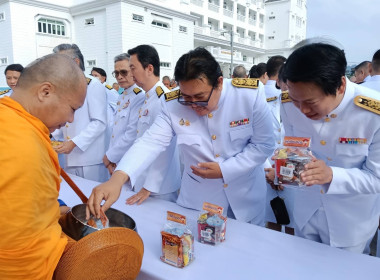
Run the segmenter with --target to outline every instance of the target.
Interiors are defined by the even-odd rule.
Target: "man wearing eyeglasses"
[[[158,114],[161,112],[161,107],[160,98],[169,91],[160,80],[160,62],[158,53],[154,47],[147,45],[140,45],[127,51],[130,56],[130,67],[135,83],[145,91],[145,100],[138,112],[137,133],[136,139],[141,138],[144,133],[153,123]],[[173,138],[168,148],[158,156],[157,160],[153,164],[145,166],[144,171],[136,178],[130,186],[138,193],[127,199],[127,204],[141,204],[144,200],[150,196],[171,201],[176,201],[178,194],[178,190],[180,186],[180,165],[178,152],[176,148],[176,139]]]
[[[111,175],[120,159],[127,151],[136,139],[136,130],[138,118],[138,112],[144,101],[144,92],[134,83],[132,74],[130,70],[129,61],[130,57],[127,53],[122,53],[114,58],[115,65],[115,69],[112,74],[116,79],[119,85],[125,89],[123,93],[119,97],[116,103],[116,108],[113,120],[114,121],[110,138],[110,144],[108,149],[103,158],[103,162]]]
[[[266,159],[274,151],[274,138],[270,114],[263,89],[259,84],[257,79],[242,79],[224,80],[218,63],[208,51],[202,48],[198,48],[180,57],[175,68],[175,78],[179,83],[180,89],[166,94],[162,102],[162,112],[148,131],[130,149],[127,154],[123,157],[110,180],[96,187],[91,194],[88,205],[88,211],[99,215],[101,200],[106,199],[103,209],[108,209],[119,196],[122,183],[130,179],[133,183],[135,179],[143,170],[145,166],[156,160],[157,155],[168,145],[173,137],[177,136],[177,142],[183,161],[184,168],[182,176],[181,189],[177,203],[182,206],[198,210],[202,209],[203,202],[210,202],[224,207],[229,217],[259,225],[264,225],[264,216],[266,189],[263,165]]]

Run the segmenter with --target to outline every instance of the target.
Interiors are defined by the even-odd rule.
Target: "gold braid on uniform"
[[[91,78],[87,78],[86,76],[87,84],[89,85],[92,79]]]
[[[254,88],[254,89],[258,88],[259,84],[259,79],[251,78],[233,78],[232,81],[231,80],[233,86],[237,87],[250,88]]]
[[[277,96],[272,97],[268,98],[267,97],[266,101],[269,102],[277,100]]]
[[[284,103],[290,102],[292,101],[289,97],[288,91],[283,91],[281,94],[281,102]]]
[[[5,89],[7,90],[0,91],[0,96],[5,94],[9,92],[11,90],[9,89]]]
[[[180,95],[180,90],[175,90],[164,94],[165,98],[166,103],[167,102],[175,99],[179,99],[178,98]]]
[[[363,96],[356,96],[354,99],[354,104],[362,108],[370,111],[380,115],[380,101],[377,100],[369,97]]]

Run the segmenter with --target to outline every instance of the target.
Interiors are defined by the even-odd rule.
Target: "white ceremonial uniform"
[[[6,96],[10,96],[12,94],[13,90],[11,89],[5,89],[7,90],[0,91],[0,98],[2,98]]]
[[[155,162],[152,163],[149,167],[145,165],[145,170],[135,181],[132,185],[135,191],[137,192],[144,188],[153,193],[151,195],[167,200],[175,201],[177,197],[177,192],[180,186],[180,180],[181,180],[179,156],[176,144],[176,139],[173,139],[166,151],[161,153]],[[166,93],[170,91],[165,87],[161,81],[158,81],[150,90],[145,93],[145,99],[139,111],[139,119],[137,125],[137,139],[141,137],[144,133],[153,123],[155,119],[161,111],[161,106],[160,97],[162,98],[165,92]]]
[[[377,91],[380,92],[380,75],[375,75],[370,78],[372,79],[367,82],[361,84],[361,86],[367,87]],[[380,99],[380,94],[379,97]]]
[[[105,90],[103,85],[96,79],[86,75],[88,83],[86,98],[82,107],[75,111],[74,120],[72,123],[67,123],[62,129],[66,141],[71,140],[77,145],[70,154],[65,155],[65,171],[94,181],[103,182],[107,179],[108,173],[103,163],[103,157],[106,151],[106,137],[107,115],[107,103]]]
[[[276,88],[275,86],[277,81],[273,80],[268,80],[264,87],[265,91],[266,99],[268,103],[273,119],[273,126],[275,137],[276,148],[281,145],[284,136],[282,124],[280,115],[281,95],[281,90]]]
[[[188,106],[183,106],[175,100],[168,102],[163,101],[162,112],[156,119],[154,123],[144,136],[137,140],[120,162],[117,168],[130,175],[130,179],[133,183],[139,175],[151,161],[155,161],[156,156],[170,144],[173,137],[177,135],[177,143],[183,160],[184,168],[182,176],[181,189],[177,203],[184,207],[201,210],[204,201],[222,206],[227,210],[229,205],[237,219],[262,225],[264,220],[264,215],[266,188],[264,176],[263,164],[267,157],[274,151],[274,139],[269,110],[266,103],[262,85],[258,90],[232,86],[231,80],[225,78],[217,109],[206,116],[200,116]],[[222,172],[223,178],[217,179],[204,179],[193,174],[190,166],[195,165],[201,162],[218,162]],[[178,90],[165,95],[165,99],[176,99],[178,95]]]
[[[112,133],[112,129],[114,121],[113,121],[116,108],[118,99],[119,99],[119,95],[118,92],[109,85],[107,85],[104,81],[103,85],[105,86],[106,97],[107,101],[107,120],[106,141],[106,149],[108,149],[109,145],[110,138]]]
[[[366,101],[366,97],[377,98],[378,93],[352,83],[347,80],[347,85],[344,97],[338,107],[322,120],[311,120],[301,113],[291,102],[282,103],[281,114],[286,136],[311,137],[311,150],[317,159],[324,160],[326,164],[332,168],[333,178],[329,186],[319,185],[304,188],[295,193],[294,218],[298,230],[305,235],[304,229],[310,230],[312,224],[318,224],[319,232],[327,232],[328,236],[321,241],[334,247],[353,248],[357,246],[362,251],[367,240],[372,238],[379,224],[380,204],[379,194],[380,190],[380,121],[379,115],[380,102],[374,103],[373,107],[377,114],[354,104],[354,97],[362,96],[361,102],[372,103]]]
[[[106,153],[108,159],[112,162],[117,164],[136,139],[136,130],[139,113],[138,112],[145,100],[144,91],[135,84],[122,92],[118,99],[114,116],[114,123],[112,129],[112,133],[109,147]]]

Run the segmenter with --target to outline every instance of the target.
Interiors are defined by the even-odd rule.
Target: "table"
[[[122,211],[130,216],[136,221],[138,232],[144,243],[144,256],[140,274],[137,279],[145,280],[172,279],[217,279],[221,280],[226,279],[309,279],[343,279],[348,280],[369,279],[380,279],[380,259],[375,257],[353,253],[308,240],[231,219],[227,220],[226,241],[218,246],[212,246],[195,242],[195,260],[188,266],[184,268],[177,268],[162,262],[159,257],[161,253],[161,237],[160,232],[166,220],[166,210],[186,215],[193,228],[196,229],[196,220],[199,212],[181,207],[174,203],[153,198],[149,198],[139,206],[135,205],[130,206],[125,204],[125,199],[135,193],[123,188],[120,198],[112,207]],[[60,194],[60,198],[70,206],[82,203],[66,182],[62,181]],[[72,179],[88,197],[93,187],[100,184],[69,174]],[[193,235],[197,238],[196,230]]]

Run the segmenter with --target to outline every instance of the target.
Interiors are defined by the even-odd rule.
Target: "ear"
[[[51,93],[55,91],[55,87],[49,82],[45,82],[39,85],[41,86],[38,87],[37,94],[38,100],[41,102],[43,102],[53,94]]]
[[[147,70],[149,75],[153,75],[154,73],[154,68],[152,64],[148,64],[148,65],[145,69]]]
[[[346,77],[344,76],[341,77],[341,82],[342,82],[340,87],[337,90],[337,95],[342,94],[344,94],[346,89]]]

